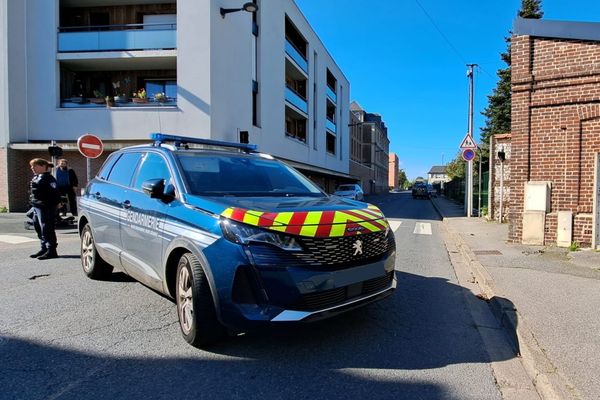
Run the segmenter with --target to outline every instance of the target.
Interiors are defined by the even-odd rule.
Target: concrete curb
[[[523,317],[510,302],[498,296],[494,281],[491,275],[478,259],[470,247],[464,240],[460,234],[452,230],[436,202],[432,200],[433,206],[442,219],[442,223],[453,238],[466,265],[470,268],[476,279],[479,287],[487,300],[493,314],[504,329],[511,345],[521,360],[524,367],[542,399],[547,400],[573,400],[581,398],[573,385],[560,375],[557,369],[537,341],[534,334],[527,325]]]

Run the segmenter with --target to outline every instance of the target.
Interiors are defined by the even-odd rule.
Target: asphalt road
[[[40,261],[27,257],[39,248],[35,241],[16,244],[0,243],[0,399],[121,399],[153,398],[202,399],[264,399],[501,399],[492,365],[509,356],[490,356],[468,306],[470,293],[459,285],[441,236],[439,217],[429,201],[412,199],[406,192],[373,199],[389,218],[396,233],[398,287],[394,295],[383,301],[333,319],[312,324],[253,332],[227,340],[205,351],[192,348],[181,338],[174,303],[120,273],[114,273],[110,281],[93,281],[85,277],[80,266],[77,232],[63,229],[59,234],[59,259]],[[17,222],[11,232],[1,231],[0,235],[36,236],[30,231],[19,230]]]

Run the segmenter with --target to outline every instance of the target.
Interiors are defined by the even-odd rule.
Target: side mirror
[[[175,187],[171,184],[165,185],[165,180],[160,178],[153,179],[147,180],[142,183],[142,188],[143,192],[153,198],[159,199],[168,202],[172,201],[175,197]]]

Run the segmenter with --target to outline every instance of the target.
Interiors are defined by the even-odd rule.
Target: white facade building
[[[349,166],[348,112],[349,108],[349,82],[325,48],[293,0],[262,0],[256,13],[241,11],[220,15],[221,8],[241,8],[244,0],[0,0],[0,183],[6,182],[8,192],[0,195],[0,203],[15,211],[23,208],[26,195],[22,190],[29,178],[12,171],[27,169],[27,161],[34,157],[49,157],[46,149],[52,140],[56,141],[81,177],[85,176],[82,159],[76,149],[76,138],[87,132],[99,137],[112,149],[147,139],[151,131],[237,142],[246,137],[262,151],[290,161],[325,187],[335,186],[335,179],[348,178]],[[132,95],[143,88],[149,100],[134,100]],[[106,97],[115,103],[109,107],[101,100]],[[153,99],[156,93],[165,94],[162,98]]]

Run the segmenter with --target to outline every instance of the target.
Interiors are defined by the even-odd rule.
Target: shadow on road
[[[50,397],[63,399],[182,398],[225,399],[313,398],[342,399],[356,398],[433,399],[456,399],[445,385],[433,384],[425,378],[420,379],[417,370],[442,368],[448,365],[497,361],[514,357],[513,352],[505,352],[494,359],[490,359],[465,306],[464,289],[441,278],[429,278],[398,271],[398,289],[392,297],[357,311],[318,323],[256,331],[214,345],[205,352],[189,347],[184,348],[180,357],[156,357],[110,356],[97,349],[89,353],[13,337],[0,337],[0,385],[5,398],[41,399]],[[395,372],[401,370],[415,370],[409,379]],[[145,334],[142,327],[135,327],[135,335],[154,335],[151,331]],[[182,340],[178,335],[167,340]],[[83,317],[79,324],[87,324]],[[152,354],[161,353],[153,348]]]

